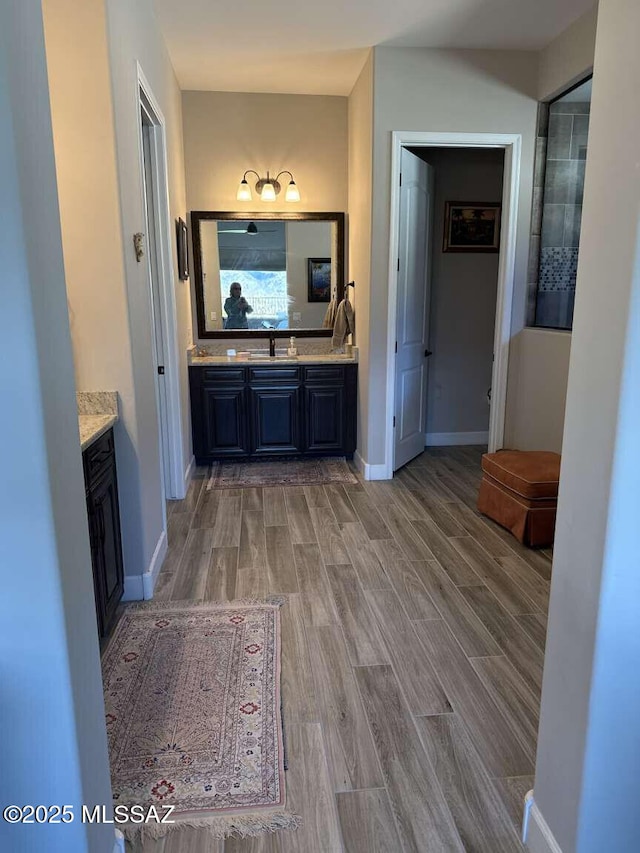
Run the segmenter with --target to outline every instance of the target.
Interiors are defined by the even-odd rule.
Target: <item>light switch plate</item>
[[[301,312],[293,312],[293,321],[301,321]]]

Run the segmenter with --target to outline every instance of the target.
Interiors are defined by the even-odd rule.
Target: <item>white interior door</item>
[[[425,446],[428,355],[430,292],[430,264],[433,210],[433,168],[404,148],[401,155],[401,171],[397,303],[396,354],[394,461],[395,471],[423,451]]]
[[[162,302],[160,290],[158,251],[158,237],[159,225],[156,207],[156,177],[154,173],[153,144],[154,125],[151,118],[141,104],[141,122],[143,165],[143,181],[147,243],[146,259],[151,296],[150,304],[152,315],[152,336],[156,371],[155,375],[163,482],[164,497],[170,497],[168,486],[171,482],[169,451],[169,426],[165,363],[164,319],[162,315]]]

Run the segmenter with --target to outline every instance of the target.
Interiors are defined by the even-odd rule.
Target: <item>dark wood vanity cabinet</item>
[[[113,430],[109,430],[84,451],[83,458],[95,597],[99,635],[102,639],[107,636],[112,625],[117,606],[123,594],[124,578],[119,511]]]
[[[357,364],[281,365],[265,366],[189,366],[194,454],[198,463],[229,457],[246,459],[294,455],[353,455],[356,441],[356,404]]]

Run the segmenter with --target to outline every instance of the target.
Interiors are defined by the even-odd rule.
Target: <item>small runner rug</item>
[[[230,462],[218,462],[213,464],[206,488],[232,488],[282,486],[315,485],[338,483],[357,484],[358,480],[343,457],[311,459],[283,459],[264,461],[234,463]]]
[[[103,658],[104,693],[114,805],[155,807],[173,806],[172,823],[120,824],[127,838],[161,837],[168,832],[189,827],[206,827],[214,837],[254,835],[283,828],[296,828],[300,819],[286,810],[280,695],[280,606],[285,600],[277,598],[267,601],[234,601],[221,603],[167,602],[126,606]]]

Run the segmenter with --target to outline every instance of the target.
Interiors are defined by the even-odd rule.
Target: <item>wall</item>
[[[3,224],[0,234],[1,279],[0,346],[3,416],[0,420],[0,545],[3,593],[0,597],[0,668],[2,683],[0,722],[3,731],[0,803],[69,804],[77,817],[72,824],[0,825],[0,849],[17,853],[90,853],[113,853],[113,825],[84,825],[80,819],[81,803],[111,803],[111,796],[89,542],[75,396],[72,353],[67,306],[42,17],[40,0],[0,5],[0,213]]]
[[[188,91],[182,93],[187,203],[189,210],[252,211],[347,211],[347,99],[343,97]],[[263,203],[253,191],[253,202],[237,202],[236,191],[242,175],[250,167],[264,176],[268,169],[273,177],[283,168],[293,173],[301,195],[300,203],[285,203],[282,193],[274,203]],[[197,328],[194,301],[194,329]]]
[[[430,349],[427,407],[427,444],[436,443],[440,434],[489,432],[489,409],[487,394],[491,384],[499,254],[443,252],[445,201],[459,200],[489,202],[501,202],[504,155],[502,150],[416,149],[415,153],[435,168],[435,191],[431,286]]]
[[[505,447],[526,450],[546,450],[561,453],[564,422],[571,336],[571,332],[531,328],[524,328],[511,339],[508,379],[507,422],[509,429],[505,436]]]
[[[77,390],[118,390],[121,419],[115,429],[125,570],[127,576],[138,577],[149,568],[165,524],[156,407],[155,374],[151,343],[151,312],[145,265],[134,263],[131,238],[134,231],[144,231],[138,147],[139,118],[135,102],[135,60],[139,60],[161,105],[166,121],[171,216],[185,216],[185,203],[179,90],[150,3],[130,4],[89,0],[79,8],[72,0],[44,0],[48,64],[68,297]],[[191,342],[191,311],[188,284],[180,282],[173,268],[180,358],[182,470],[186,470],[191,460],[186,351]]]
[[[596,35],[598,5],[596,2],[591,9],[583,15],[541,51],[539,57],[538,86],[538,99],[549,100],[559,95],[568,88],[588,75],[593,67]]]
[[[142,180],[139,150],[139,117],[137,105],[136,61],[140,65],[164,116],[166,124],[170,219],[186,218],[183,160],[181,106],[180,92],[155,15],[152,0],[142,0],[134,4],[118,0],[106,0],[109,52],[116,141],[117,162],[127,295],[135,419],[130,430],[131,445],[123,464],[118,467],[124,471],[129,464],[139,467],[140,516],[130,521],[125,514],[124,523],[135,525],[141,537],[139,563],[126,569],[129,573],[147,570],[164,528],[164,498],[162,490],[155,380],[156,368],[153,355],[150,295],[146,277],[146,264],[137,264],[132,244],[132,234],[146,230],[143,206]],[[171,228],[174,292],[176,307],[181,407],[182,468],[185,472],[191,459],[186,349],[192,343],[189,283],[178,280],[174,229]]]
[[[629,853],[638,849],[640,815],[637,805],[637,776],[640,763],[640,682],[635,675],[640,654],[637,615],[640,596],[637,539],[638,497],[637,485],[640,474],[638,378],[640,374],[640,173],[637,165],[640,145],[640,112],[627,107],[636,102],[640,60],[636,44],[640,23],[640,7],[635,0],[600,0],[581,240],[567,400],[567,406],[534,794],[541,815],[532,826],[530,848],[535,852],[551,849],[540,839],[543,819],[564,853],[599,853],[606,850]]]
[[[356,330],[353,341],[359,346],[358,421],[358,457],[361,464],[366,420],[369,404],[369,385],[367,381],[370,357],[368,334],[361,334],[360,330],[367,329],[370,321],[370,294],[373,164],[373,79],[374,55],[371,51],[355,84],[348,101],[348,200],[349,222],[348,234],[349,256],[349,270],[348,279],[357,282],[350,296],[354,305],[356,317]]]
[[[514,327],[524,323],[525,280],[528,251],[536,112],[536,55],[528,52],[434,50],[418,48],[375,47],[373,168],[376,179],[373,188],[372,248],[369,329],[358,328],[368,339],[365,344],[359,337],[359,345],[369,353],[368,378],[370,393],[362,452],[368,464],[384,463],[385,437],[380,425],[386,422],[386,387],[391,131],[451,131],[519,133],[523,136],[516,255],[516,281],[523,283],[514,296]]]
[[[571,333],[514,326],[515,338],[511,341],[505,437],[505,446],[523,449],[545,449],[559,452],[562,447],[562,434],[571,342]],[[593,66],[597,11],[596,5],[539,53],[537,93],[538,99],[550,99],[589,74]],[[537,262],[537,252],[532,252],[532,262]],[[531,271],[526,278],[531,281],[533,277]],[[527,315],[532,316],[531,304]],[[539,148],[543,143],[538,139]]]

